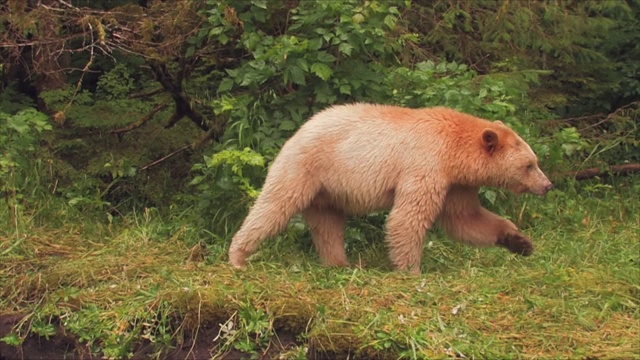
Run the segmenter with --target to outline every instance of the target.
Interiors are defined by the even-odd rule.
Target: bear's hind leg
[[[262,241],[279,233],[286,225],[291,217],[308,207],[317,191],[311,182],[307,183],[300,181],[294,186],[287,184],[277,184],[273,186],[266,185],[248,214],[238,232],[234,235],[229,250],[229,261],[235,268],[241,268],[245,266],[246,258],[255,252]]]
[[[338,266],[340,267],[349,265],[345,251],[344,236],[345,218],[343,213],[329,208],[320,208],[313,206],[303,211],[303,214],[307,223],[316,249],[324,266]]]
[[[497,215],[482,207],[477,196],[478,188],[470,187],[456,186],[449,191],[443,210],[438,220],[438,224],[443,227],[447,234],[452,238],[465,243],[477,246],[499,246],[507,248],[511,252],[526,256],[530,255],[533,251],[533,245],[529,239],[519,231],[512,222]]]

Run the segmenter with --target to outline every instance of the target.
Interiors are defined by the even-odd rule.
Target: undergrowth
[[[256,357],[304,358],[322,354],[339,357],[392,358],[640,358],[640,217],[640,183],[637,177],[614,183],[588,182],[552,192],[544,198],[526,196],[502,200],[512,205],[511,216],[536,243],[535,255],[524,259],[500,249],[475,249],[447,240],[436,229],[425,242],[421,276],[391,271],[382,241],[358,241],[349,245],[353,268],[321,268],[306,234],[295,221],[287,234],[266,242],[242,272],[226,265],[226,243],[193,226],[187,210],[173,217],[162,216],[152,209],[102,222],[91,220],[56,202],[49,203],[36,214],[23,213],[18,226],[3,229],[0,236],[0,315],[21,315],[14,328],[3,332],[2,342],[17,346],[34,334],[48,340],[62,329],[87,352],[108,358],[131,358],[146,344],[146,356],[163,358],[173,349],[194,347],[194,339],[205,338],[215,359],[234,352]]]

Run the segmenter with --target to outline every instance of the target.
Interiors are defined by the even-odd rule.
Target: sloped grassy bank
[[[473,249],[445,240],[439,233],[431,234],[424,252],[423,275],[417,276],[389,271],[383,245],[376,242],[352,257],[364,267],[329,269],[320,267],[312,251],[287,238],[268,242],[243,272],[231,269],[224,261],[224,244],[186,246],[194,230],[187,225],[169,225],[148,215],[114,228],[91,223],[31,227],[23,233],[3,235],[0,239],[0,312],[2,319],[0,357],[10,358],[38,344],[51,353],[78,358],[105,357],[236,358],[242,356],[288,358],[326,357],[391,358],[640,358],[640,227],[637,184],[594,196],[551,195],[547,200],[522,199],[536,226],[526,230],[537,245],[535,256],[523,259],[499,249]]]

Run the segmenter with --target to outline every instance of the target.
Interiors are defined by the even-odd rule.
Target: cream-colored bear
[[[478,246],[502,246],[517,254],[530,255],[534,246],[511,222],[483,208],[478,199],[479,186],[503,187],[516,193],[529,192],[543,196],[553,185],[539,168],[536,156],[528,144],[513,131],[499,121],[491,122],[447,108],[410,109],[383,105],[353,104],[332,107],[315,115],[285,144],[271,166],[261,193],[238,232],[234,235],[229,252],[229,262],[236,267],[243,267],[248,256],[255,252],[261,242],[282,230],[293,215],[301,212],[307,222],[316,248],[324,265],[348,266],[344,243],[345,215],[366,213],[381,209],[391,208],[386,227],[386,240],[392,262],[397,269],[419,273],[423,241],[428,229],[436,222],[453,238]]]

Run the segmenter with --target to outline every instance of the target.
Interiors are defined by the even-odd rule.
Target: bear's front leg
[[[387,236],[386,240],[389,248],[390,258],[396,269],[419,274],[422,252],[423,241],[427,231],[431,226],[440,211],[444,198],[444,191],[437,191],[434,186],[420,186],[414,182],[414,186],[405,187],[401,192],[397,189],[393,207],[389,215],[386,225]]]
[[[519,231],[515,224],[510,221],[499,216],[482,207],[477,196],[478,187],[457,185],[449,190],[441,213],[438,219],[438,223],[447,233],[452,238],[476,246],[498,246],[503,247],[514,253],[526,256],[531,255],[534,247],[531,241]]]
[[[499,236],[495,245],[503,247],[507,249],[511,252],[519,255],[528,256],[532,254],[534,247],[531,241],[521,233],[516,231],[515,233],[507,233]]]

